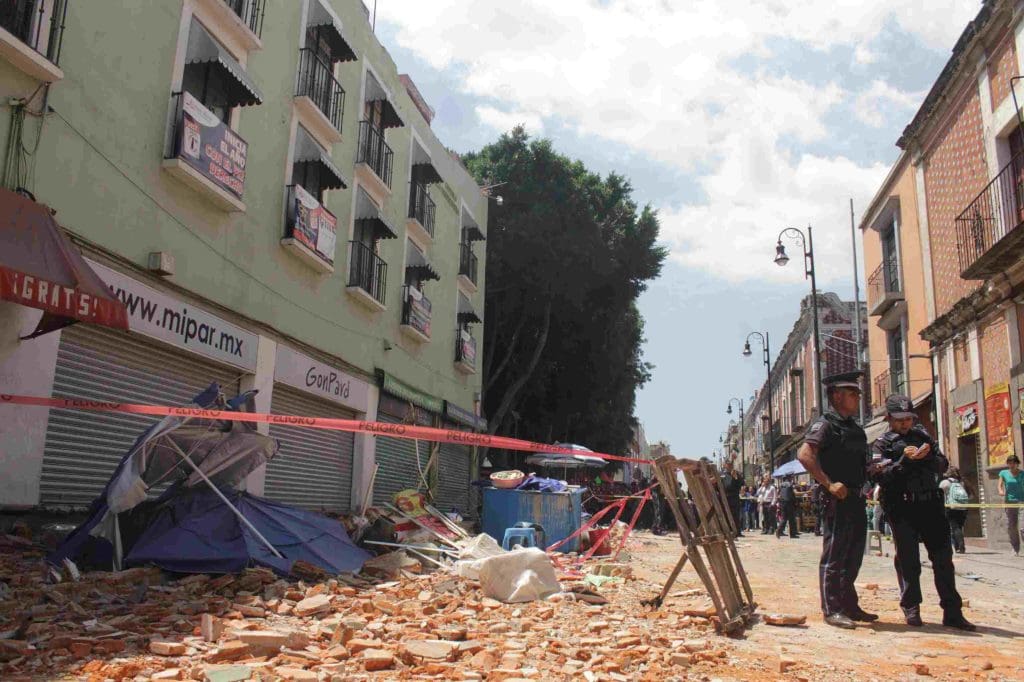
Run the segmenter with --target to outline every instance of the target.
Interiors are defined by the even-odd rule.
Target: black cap
[[[864,376],[864,372],[860,370],[847,372],[828,376],[822,380],[823,385],[829,388],[849,388],[861,390],[861,388],[859,380]]]
[[[909,397],[897,394],[893,394],[888,397],[886,401],[886,413],[891,417],[897,419],[904,419],[917,417],[913,410],[913,404]]]

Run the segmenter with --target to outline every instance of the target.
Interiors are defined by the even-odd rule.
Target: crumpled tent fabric
[[[797,475],[806,473],[806,470],[799,460],[793,460],[777,467],[773,473],[773,477],[783,477],[789,475]]]
[[[190,573],[225,573],[238,572],[249,566],[265,566],[282,575],[288,575],[295,560],[301,560],[316,565],[333,574],[358,571],[371,555],[354,544],[338,521],[318,514],[268,500],[240,491],[221,489],[228,499],[284,558],[277,558],[213,491],[204,486],[183,490],[168,497],[125,558],[125,566],[154,565],[168,571]]]
[[[251,424],[223,420],[185,419],[178,417],[166,417],[144,431],[118,465],[101,494],[91,504],[87,518],[46,560],[57,567],[65,558],[77,561],[90,568],[110,569],[114,565],[116,533],[115,522],[116,514],[133,508],[145,499],[151,486],[163,483],[191,486],[203,483],[201,477],[166,443],[171,438],[218,485],[233,485],[254,469],[272,458],[279,448],[276,441],[255,431]],[[190,406],[204,408],[217,407],[232,411],[251,410],[252,393],[243,394],[222,402],[219,384],[214,383],[194,398]]]

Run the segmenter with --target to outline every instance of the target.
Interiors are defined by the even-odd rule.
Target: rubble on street
[[[235,680],[470,679],[578,679],[597,680],[668,679],[685,671],[710,670],[729,656],[729,640],[713,636],[711,604],[696,590],[677,592],[671,608],[653,612],[639,605],[654,587],[631,578],[602,584],[601,599],[586,599],[594,593],[594,585],[564,581],[562,594],[524,604],[506,604],[483,596],[478,583],[441,571],[429,573],[415,560],[385,561],[377,574],[371,560],[361,576],[342,575],[315,582],[283,580],[266,568],[248,569],[238,575],[194,575],[175,580],[153,567],[83,574],[80,580],[47,585],[41,565],[43,549],[25,540],[8,536],[0,570],[8,593],[0,608],[0,673],[4,679],[187,680],[226,682]]]

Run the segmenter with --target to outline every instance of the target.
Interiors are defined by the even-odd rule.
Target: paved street
[[[727,676],[717,669],[714,675],[723,679],[777,679],[780,655],[796,661],[786,679],[901,679],[918,677],[915,665],[925,665],[929,675],[938,679],[1021,679],[1024,675],[1024,660],[1020,658],[1019,643],[1024,627],[1024,583],[1014,582],[1014,576],[1024,577],[1024,560],[975,549],[956,559],[957,574],[979,576],[974,580],[959,577],[958,586],[969,606],[964,612],[979,628],[976,634],[967,634],[940,627],[941,614],[927,566],[922,576],[924,628],[906,627],[900,611],[890,543],[885,547],[889,556],[866,556],[859,581],[862,607],[881,616],[878,623],[849,632],[824,625],[818,603],[816,574],[820,539],[808,533],[795,540],[762,536],[758,531],[739,540],[738,547],[761,612],[807,614],[809,624],[804,628],[776,628],[757,622],[742,638],[732,642]],[[641,559],[643,578],[658,581],[668,573],[677,555],[678,539],[644,536],[645,547],[655,550]],[[683,572],[681,589],[700,586],[692,570]]]

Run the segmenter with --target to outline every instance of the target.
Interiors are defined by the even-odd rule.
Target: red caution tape
[[[376,436],[449,443],[463,445],[522,451],[577,455],[581,452],[571,448],[497,436],[447,429],[401,424],[357,420],[242,412],[183,407],[174,407],[69,399],[0,394],[0,404],[9,404],[90,411],[129,413],[163,417],[168,416],[275,424],[370,434]],[[586,451],[585,455],[607,460],[653,463],[649,460]]]

